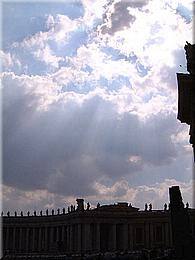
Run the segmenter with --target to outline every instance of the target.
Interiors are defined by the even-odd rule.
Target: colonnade
[[[162,223],[158,224],[146,222],[141,224],[133,223],[125,223],[121,224],[115,223],[74,223],[63,225],[64,224],[45,226],[27,226],[23,227],[11,226],[4,227],[3,232],[3,249],[13,252],[30,252],[34,253],[39,252],[79,252],[77,253],[86,252],[115,251],[118,250],[133,250],[137,248],[152,248],[157,245],[167,247],[171,247],[171,232],[169,223]]]

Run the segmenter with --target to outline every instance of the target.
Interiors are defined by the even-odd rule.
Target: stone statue
[[[27,214],[28,218],[30,216],[30,212],[28,210]]]
[[[40,216],[42,216],[42,209],[40,212]]]
[[[52,215],[54,215],[54,209],[52,209]]]
[[[48,209],[46,209],[46,216],[48,216]]]
[[[100,207],[100,203],[98,201],[97,205],[97,209],[101,208]]]
[[[21,211],[21,216],[23,216],[23,211]]]
[[[164,207],[164,211],[167,211],[167,204],[165,202]]]
[[[75,205],[74,204],[73,209],[75,212],[76,210]]]
[[[189,207],[189,203],[187,201],[186,206],[187,210]]]
[[[58,207],[57,212],[58,216],[60,213],[60,209]]]
[[[3,216],[3,210],[1,213],[1,216]]]
[[[68,213],[70,213],[70,207],[68,205]]]
[[[152,211],[152,204],[150,202],[149,207],[149,211]]]
[[[36,216],[36,211],[34,211],[34,216]]]
[[[149,210],[148,209],[148,206],[146,202],[145,204],[145,211]]]
[[[91,203],[87,202],[87,210],[91,209],[90,208],[90,204]]]
[[[14,214],[15,216],[16,217],[17,217],[17,213],[16,210]]]
[[[10,216],[10,212],[8,210],[7,214],[8,218]]]
[[[62,211],[63,213],[64,215],[65,213],[65,209],[64,207]]]

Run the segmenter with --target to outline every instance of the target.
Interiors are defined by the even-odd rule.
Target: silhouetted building
[[[192,228],[190,222],[190,217],[188,209],[188,204],[186,208],[185,209],[183,203],[181,194],[179,188],[179,186],[174,186],[169,189],[170,199],[170,207],[171,219],[172,235],[173,247],[175,250],[175,256],[179,259],[191,260],[195,259],[195,240],[192,233]]]
[[[160,210],[154,210],[145,206],[145,210],[140,210],[124,202],[111,205],[97,205],[95,209],[90,209],[90,205],[84,210],[84,201],[81,199],[77,199],[77,209],[71,205],[69,212],[65,213],[65,209],[61,212],[58,210],[55,215],[53,210],[51,216],[48,212],[35,213],[26,215],[22,214],[15,216],[10,213],[3,217],[3,249],[4,255],[31,254],[76,254],[101,252],[130,251],[144,249],[155,249],[153,248],[165,249],[172,248],[172,237],[171,218],[170,211],[165,204],[164,209]],[[195,210],[188,207],[185,209],[189,214],[189,224],[192,231],[192,235],[195,236]]]
[[[178,90],[178,118],[182,123],[186,123],[191,126],[190,127],[190,142],[192,145],[194,151],[195,143],[195,44],[191,45],[188,41],[185,47],[187,63],[187,69],[189,73],[190,74],[178,73],[177,72]]]

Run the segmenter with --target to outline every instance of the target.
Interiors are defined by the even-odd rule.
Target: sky
[[[162,209],[164,204],[169,202],[168,188],[173,185],[179,185],[185,202],[192,203],[192,149],[189,143],[189,127],[177,121],[177,91],[176,72],[186,73],[186,64],[184,48],[185,42],[192,42],[192,1],[167,0],[68,0],[55,2],[47,1],[5,1],[1,3],[1,31],[2,39],[0,52],[2,61],[1,79],[2,87],[2,178],[3,210],[13,212],[17,210],[29,211],[62,208],[75,203],[75,198],[83,198],[94,207],[97,203],[104,204],[125,201],[143,210],[145,203],[152,203],[154,209]]]

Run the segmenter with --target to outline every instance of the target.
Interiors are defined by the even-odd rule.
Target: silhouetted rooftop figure
[[[21,211],[21,216],[23,216],[23,211]]]
[[[7,214],[8,218],[10,216],[10,212],[8,210]]]
[[[42,209],[40,212],[40,216],[42,216]]]
[[[30,216],[30,212],[28,210],[27,214],[28,218]]]
[[[149,210],[148,209],[148,205],[149,204],[145,203],[145,211]]]
[[[1,213],[1,216],[3,216],[3,210]]]
[[[164,207],[164,211],[167,211],[167,204],[165,202]]]
[[[58,207],[57,212],[58,216],[60,213],[60,209]]]
[[[84,211],[84,200],[82,199],[78,199],[76,200],[77,202],[77,211]]]
[[[184,48],[186,52],[187,65],[187,69],[189,73],[194,74],[195,74],[195,44],[191,44],[188,42],[186,42],[186,44]]]
[[[48,209],[46,209],[46,216],[48,216],[49,212],[48,213]]]
[[[100,203],[98,201],[97,205],[97,209],[101,208],[100,207]]]
[[[14,214],[16,218],[17,216],[17,212],[15,210]]]
[[[150,202],[149,207],[149,211],[152,211],[152,204]]]
[[[36,211],[34,211],[34,216],[36,216]]]
[[[52,209],[52,215],[54,215],[54,209]]]
[[[187,210],[189,207],[189,203],[187,201],[186,206]]]
[[[65,208],[63,208],[62,213],[65,214]]]
[[[68,205],[68,213],[70,213],[70,207]]]
[[[91,203],[87,202],[87,210],[91,209],[90,208],[90,204]]]

